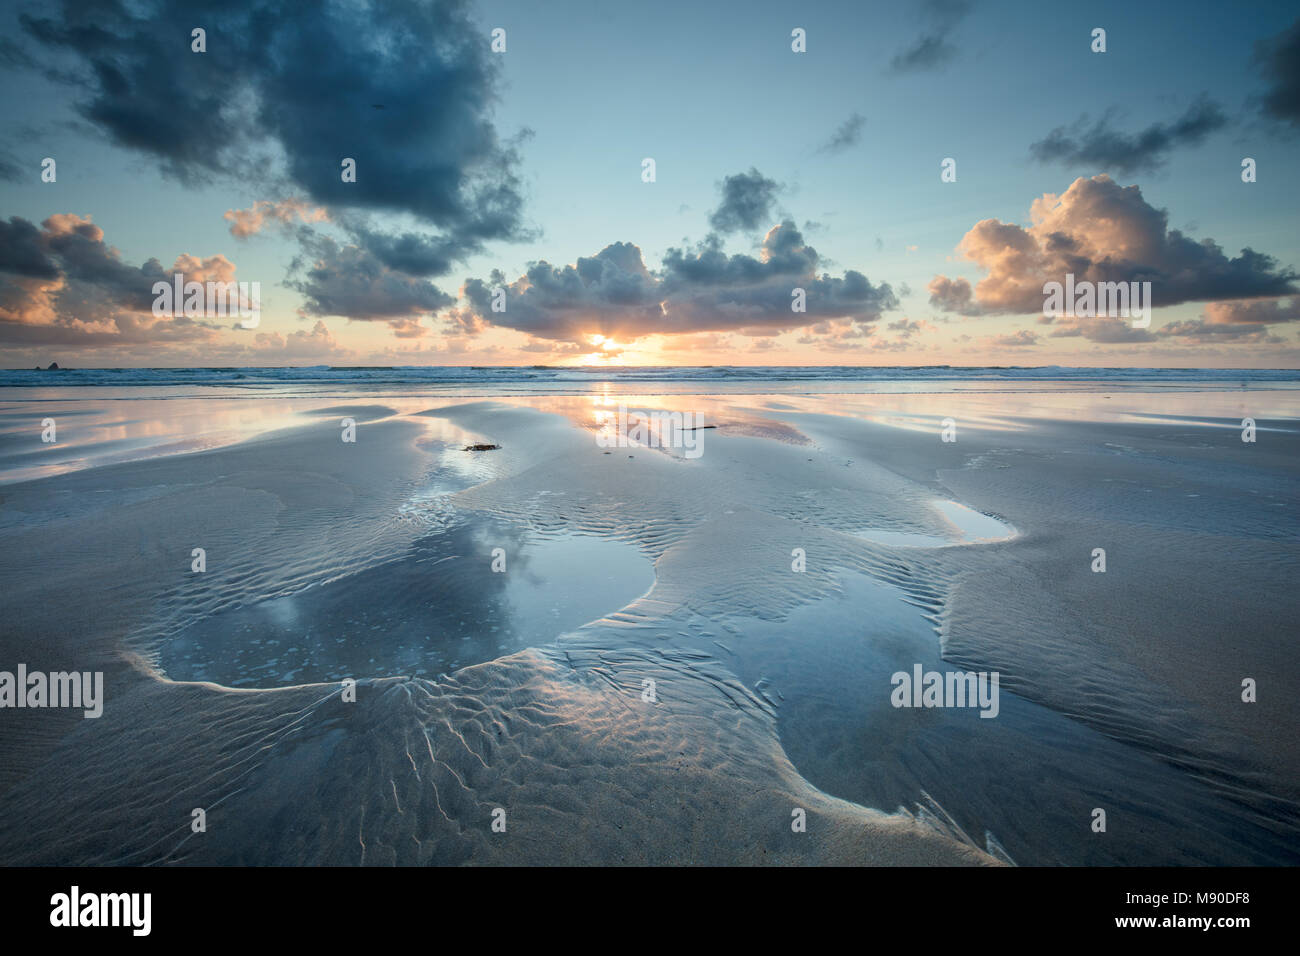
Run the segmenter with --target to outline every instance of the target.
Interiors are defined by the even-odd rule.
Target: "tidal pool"
[[[554,640],[559,635],[616,611],[646,593],[654,583],[653,564],[632,544],[586,535],[541,536],[493,523],[465,524],[419,539],[402,558],[293,593],[219,612],[182,629],[158,649],[158,664],[172,680],[209,681],[232,687],[271,687],[354,678],[407,675],[430,677]]]

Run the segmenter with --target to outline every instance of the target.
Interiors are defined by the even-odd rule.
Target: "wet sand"
[[[657,399],[558,397],[448,403],[415,398],[288,402],[181,454],[173,436],[119,436],[139,460],[60,462],[58,474],[0,485],[0,668],[104,670],[108,698],[101,719],[55,710],[6,710],[0,723],[0,861],[7,863],[535,863],[1032,864],[1295,863],[1300,852],[1300,710],[1290,636],[1295,618],[1297,430],[1290,396],[1268,393],[1257,444],[1239,441],[1238,395],[1164,396],[661,397]],[[893,708],[889,675],[915,666],[1001,673],[1000,711]],[[595,439],[615,404],[703,411],[710,425],[695,459],[677,449],[603,448]],[[28,469],[35,456],[6,438],[4,461]],[[1258,703],[1240,701],[1241,678],[1258,680]],[[342,417],[357,422],[356,444],[339,441]],[[957,442],[938,440],[944,417],[957,420]],[[1089,570],[1095,547],[1107,549],[1106,574]],[[1107,808],[1107,833],[1089,828],[1095,807]],[[192,833],[191,810],[202,807],[208,831]],[[192,548],[205,548],[206,571],[191,571]],[[355,703],[345,699],[343,677],[357,679]]]

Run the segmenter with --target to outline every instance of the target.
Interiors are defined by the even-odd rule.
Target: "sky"
[[[255,0],[208,3],[0,4],[0,347],[5,367],[376,365],[1047,365],[1197,367],[1298,367],[1300,353],[1300,24],[1294,4],[1043,2],[792,3],[412,2],[291,5]],[[1074,310],[1044,315],[1045,284],[1150,282],[1151,321]],[[257,320],[160,305],[154,284],[181,273],[188,282],[257,282]]]

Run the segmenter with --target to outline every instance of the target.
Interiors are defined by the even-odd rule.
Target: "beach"
[[[1300,863],[1300,665],[1295,656],[1300,394],[1293,373],[962,377],[800,378],[772,370],[737,377],[483,377],[441,382],[280,374],[250,387],[226,380],[64,384],[11,372],[0,387],[0,670],[103,672],[103,715],[89,720],[75,708],[9,708],[0,722],[0,862],[11,865],[216,864],[1268,865]],[[997,707],[898,702],[896,674],[997,674]],[[704,424],[672,442],[623,440],[628,409]],[[40,441],[45,418],[57,422],[58,441]]]

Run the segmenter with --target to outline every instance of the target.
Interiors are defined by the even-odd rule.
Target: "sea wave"
[[[1153,387],[1300,388],[1300,369],[1105,368],[992,366],[986,367],[921,366],[917,367],[804,366],[800,367],[758,366],[649,367],[541,366],[517,367],[431,366],[363,367],[313,366],[309,367],[121,368],[0,371],[0,387],[157,386],[222,386],[255,389],[297,385],[386,386],[444,389],[496,385],[520,391],[586,390],[600,384],[680,387],[694,384],[728,389],[765,384],[804,384],[811,392],[821,388],[837,391],[909,389],[931,383],[941,388],[947,383],[977,383],[986,387],[1041,382],[1071,382],[1078,386],[1145,385]]]

